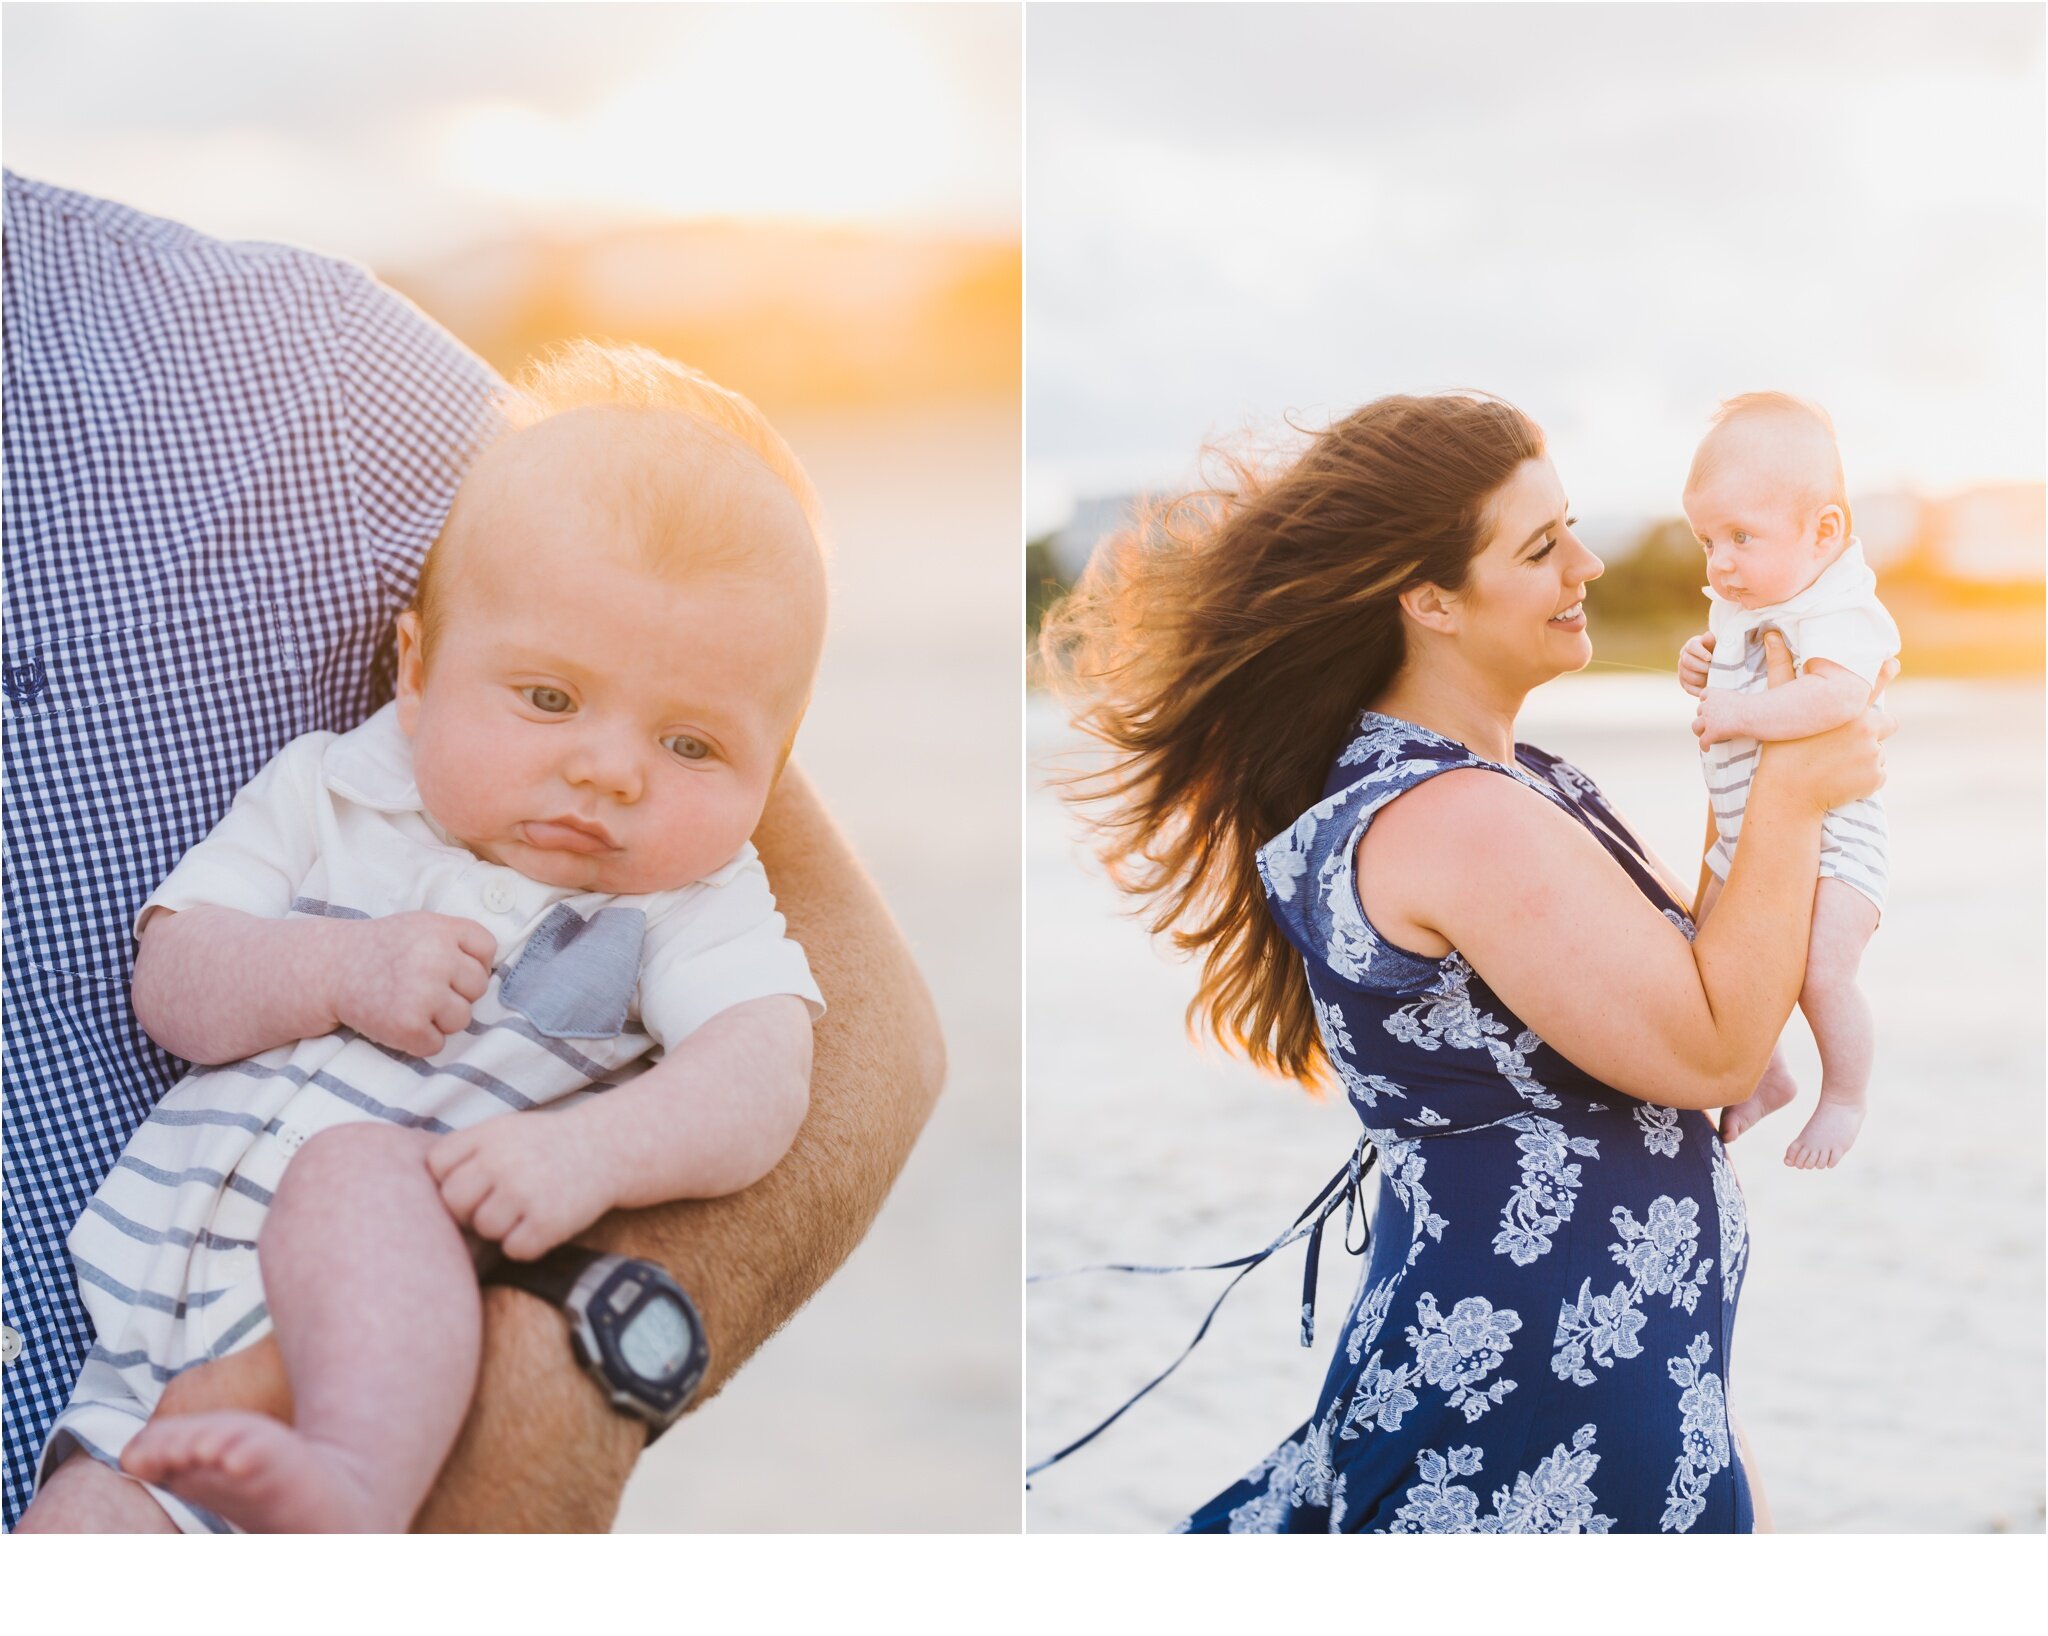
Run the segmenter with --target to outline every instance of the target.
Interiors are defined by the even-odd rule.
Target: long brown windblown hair
[[[1318,434],[1296,460],[1272,469],[1218,450],[1223,480],[1153,507],[1098,551],[1076,588],[1047,615],[1039,643],[1047,677],[1080,728],[1110,749],[1107,765],[1063,779],[1062,793],[1082,809],[1111,880],[1140,902],[1140,918],[1184,953],[1200,953],[1203,971],[1188,1022],[1261,1067],[1313,1087],[1328,1073],[1302,960],[1267,913],[1254,854],[1320,798],[1329,771],[1359,712],[1382,694],[1405,660],[1399,593],[1421,583],[1457,591],[1490,529],[1489,502],[1522,462],[1543,455],[1542,432],[1515,407],[1487,395],[1462,393],[1378,398]]]

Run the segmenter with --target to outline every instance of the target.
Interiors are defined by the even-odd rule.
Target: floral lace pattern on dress
[[[1184,1525],[1195,1530],[1510,1533],[1745,1531],[1751,1522],[1726,1406],[1725,1358],[1748,1249],[1747,1216],[1734,1174],[1704,1114],[1627,1097],[1582,1072],[1523,1023],[1460,951],[1431,960],[1385,941],[1358,902],[1354,858],[1376,813],[1427,779],[1450,769],[1491,767],[1574,816],[1682,936],[1695,928],[1592,781],[1567,762],[1525,745],[1502,767],[1416,725],[1367,712],[1336,760],[1325,794],[1258,854],[1270,910],[1303,959],[1324,1052],[1380,1160],[1370,1256],[1311,1418]]]

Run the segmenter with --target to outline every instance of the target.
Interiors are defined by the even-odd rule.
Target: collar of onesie
[[[358,727],[336,738],[321,761],[322,780],[329,789],[360,805],[387,813],[424,812],[413,769],[410,739],[398,724],[396,702],[386,704]]]
[[[1788,619],[1814,616],[1868,603],[1875,596],[1875,573],[1868,567],[1860,540],[1852,535],[1841,554],[1805,588],[1780,602],[1749,609],[1707,587],[1703,590],[1710,603],[1710,626],[1718,641],[1726,634],[1747,634],[1758,627]]]

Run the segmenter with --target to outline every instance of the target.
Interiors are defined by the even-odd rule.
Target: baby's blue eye
[[[662,741],[664,746],[680,758],[690,761],[697,761],[709,757],[711,753],[710,747],[701,740],[688,735],[674,735]]]
[[[1748,543],[1750,536],[1744,531],[1736,530],[1732,536],[1733,542],[1739,545]]]
[[[573,708],[573,701],[566,692],[556,688],[544,686],[534,686],[522,689],[523,694],[535,708],[545,713],[556,714],[564,713]]]

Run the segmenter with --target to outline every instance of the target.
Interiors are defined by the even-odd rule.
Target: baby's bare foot
[[[1752,1094],[1741,1102],[1723,1110],[1719,1125],[1719,1134],[1724,1145],[1732,1142],[1745,1130],[1762,1118],[1788,1104],[1796,1095],[1797,1083],[1776,1053]]]
[[[254,1532],[398,1532],[410,1519],[389,1514],[342,1454],[265,1415],[229,1411],[153,1420],[127,1447],[122,1462],[126,1471]]]
[[[1852,1146],[1864,1117],[1865,1109],[1861,1104],[1832,1101],[1823,1096],[1811,1118],[1786,1151],[1785,1164],[1798,1169],[1821,1169],[1833,1167]]]

